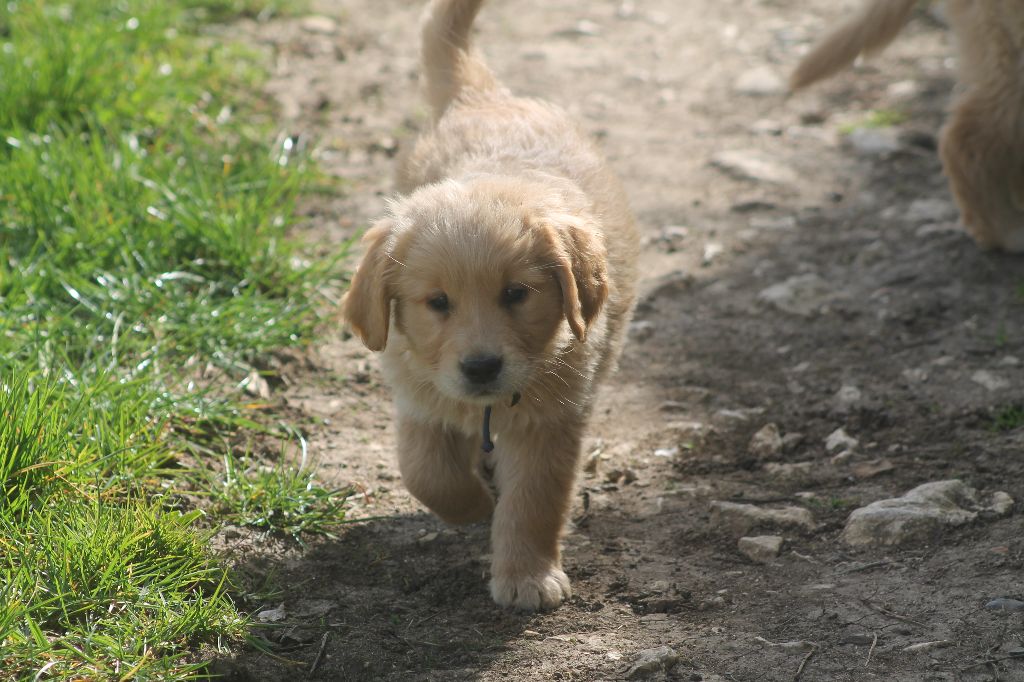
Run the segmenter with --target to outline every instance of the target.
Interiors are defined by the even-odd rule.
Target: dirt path
[[[289,624],[269,634],[286,661],[252,652],[223,665],[239,679],[295,679],[319,657],[314,678],[336,680],[621,679],[632,671],[640,651],[668,645],[680,658],[661,678],[692,680],[887,680],[1024,679],[1024,615],[985,609],[994,597],[1024,598],[1024,541],[1018,504],[1007,518],[979,517],[963,528],[921,533],[904,546],[854,550],[839,538],[851,510],[929,481],[957,478],[984,492],[999,490],[1024,500],[1024,365],[1024,270],[1019,259],[979,253],[958,230],[933,146],[951,81],[949,37],[938,23],[920,17],[882,59],[788,102],[778,93],[781,77],[821,28],[855,3],[786,0],[492,1],[479,20],[480,45],[503,80],[518,92],[549,98],[574,110],[601,140],[628,188],[645,237],[643,294],[620,372],[603,394],[589,445],[597,470],[580,477],[575,530],[566,539],[565,562],[576,596],[554,614],[524,615],[497,610],[487,595],[486,528],[446,529],[404,493],[394,461],[389,398],[370,355],[353,341],[328,342],[303,362],[284,365],[286,404],[305,425],[326,477],[366,487],[356,514],[378,517],[308,551],[275,552],[245,536],[232,541],[242,571],[281,590],[263,604],[285,603]],[[291,129],[319,141],[324,167],[351,183],[344,198],[319,198],[308,205],[310,231],[325,243],[338,243],[380,214],[390,183],[394,152],[425,119],[415,83],[419,1],[339,0],[313,3],[324,18],[285,19],[241,28],[276,55],[277,74],[269,89],[283,106]],[[747,527],[713,511],[716,501],[751,502],[762,508],[795,506],[811,511],[811,527]],[[871,110],[906,112],[896,129],[863,132],[854,150],[838,131],[869,118]],[[757,564],[738,550],[738,536],[768,533],[784,537],[781,554]],[[761,461],[747,451],[752,434],[771,422],[787,438]],[[839,427],[860,443],[837,458],[824,442]],[[755,160],[754,178],[738,177]]]

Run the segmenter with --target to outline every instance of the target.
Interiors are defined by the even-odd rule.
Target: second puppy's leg
[[[404,484],[411,494],[445,521],[452,524],[472,523],[486,519],[493,511],[493,497],[478,473],[480,444],[438,423],[423,423],[398,415],[398,461]]]

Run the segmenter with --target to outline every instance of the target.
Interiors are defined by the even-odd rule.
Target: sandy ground
[[[225,543],[252,584],[265,587],[252,605],[285,606],[286,620],[264,632],[276,656],[249,649],[218,665],[234,679],[269,680],[603,680],[639,676],[685,680],[1024,680],[1024,615],[984,608],[992,598],[1024,598],[1024,544],[1019,501],[1024,499],[1024,428],[1014,427],[1024,400],[1024,270],[1021,259],[979,252],[961,231],[933,148],[953,82],[950,38],[939,21],[920,15],[884,56],[807,93],[786,100],[780,82],[815,35],[856,3],[784,0],[492,1],[478,21],[479,46],[505,82],[520,93],[548,98],[574,111],[603,145],[628,189],[644,236],[642,297],[620,371],[604,389],[586,450],[594,468],[579,478],[574,528],[565,541],[565,563],[576,595],[554,613],[526,615],[496,609],[487,593],[487,528],[446,528],[405,493],[394,460],[390,401],[371,354],[338,331],[307,357],[282,363],[280,401],[307,434],[326,480],[362,487],[352,515],[375,518],[304,550],[232,531]],[[274,55],[275,74],[267,93],[283,107],[282,127],[315,143],[324,169],[346,181],[344,196],[317,196],[306,205],[306,235],[325,246],[349,238],[383,211],[395,155],[426,118],[417,90],[418,2],[391,0],[318,0],[314,16],[241,24],[237,30]],[[957,478],[985,493],[1005,491],[1018,501],[1009,516],[980,514],[965,526],[918,533],[902,546],[853,548],[840,537],[851,510],[927,482]],[[802,526],[738,524],[713,511],[720,501],[807,509],[813,521]],[[781,535],[781,553],[756,562],[739,550],[739,535]],[[754,432],[774,423],[786,444],[759,458],[747,447]],[[904,113],[896,127],[846,135],[874,111]],[[859,442],[829,451],[825,440],[839,427]],[[637,669],[643,651],[665,646],[649,671]]]

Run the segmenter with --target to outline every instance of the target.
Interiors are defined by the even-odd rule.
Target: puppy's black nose
[[[467,358],[460,361],[460,369],[464,376],[471,382],[475,384],[485,384],[490,382],[497,378],[502,368],[503,362],[501,356],[484,355]]]

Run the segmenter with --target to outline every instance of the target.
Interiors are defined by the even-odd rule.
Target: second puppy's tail
[[[441,116],[449,105],[465,89],[488,90],[498,87],[497,81],[479,56],[470,49],[469,33],[483,0],[432,0],[426,11],[422,27],[422,41],[421,56],[426,88],[426,96],[433,111],[435,120]]]
[[[871,55],[880,52],[894,39],[909,20],[913,9],[919,0],[869,0],[858,15],[849,19],[828,34],[803,58],[790,78],[790,88],[795,91],[834,74],[853,63],[861,55]]]

